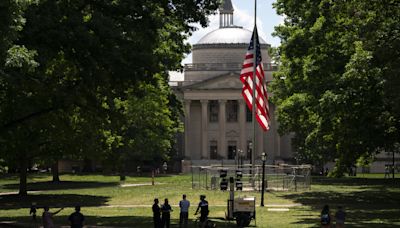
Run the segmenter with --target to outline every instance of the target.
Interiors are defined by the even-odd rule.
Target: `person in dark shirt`
[[[321,213],[321,227],[326,228],[330,228],[331,226],[331,216],[330,212],[329,205],[325,205],[322,210]]]
[[[164,203],[161,208],[162,216],[162,227],[164,227],[169,228],[170,224],[170,213],[172,210],[172,209],[168,202],[168,201],[167,197],[164,202]]]
[[[161,226],[160,212],[161,210],[158,204],[159,204],[159,200],[156,198],[155,200],[154,198],[154,203],[152,207],[153,214],[154,228],[160,228]]]
[[[196,210],[195,215],[197,214],[200,209],[200,221],[203,225],[207,220],[209,212],[208,207],[208,201],[205,200],[206,196],[205,195],[201,195],[200,198],[200,202]]]
[[[36,211],[37,213],[36,203],[32,203],[32,205],[30,209],[30,213],[32,216],[32,220],[35,221],[36,221]]]
[[[345,218],[346,214],[343,209],[342,206],[339,206],[337,212],[335,213],[336,227],[336,228],[340,228],[344,227],[345,222]]]
[[[84,219],[85,219],[83,215],[80,211],[80,206],[76,206],[75,208],[75,212],[70,215],[68,219],[70,221],[71,227],[72,228],[82,228],[83,226]]]

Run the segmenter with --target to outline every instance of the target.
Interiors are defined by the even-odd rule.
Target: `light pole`
[[[265,164],[267,157],[266,153],[264,151],[261,156],[262,162],[262,183],[261,200],[261,207],[264,207],[264,199],[265,183]]]
[[[249,142],[248,146],[249,146],[248,150],[248,154],[247,154],[249,161],[250,159],[250,164],[252,161],[252,142]],[[251,171],[248,173],[252,174],[252,168],[253,168],[252,164],[251,163],[250,169],[249,171]]]
[[[235,159],[235,167],[237,164],[237,159],[236,150],[234,149],[232,150],[234,161]]]
[[[238,166],[239,168],[243,168],[243,163],[242,165],[243,161],[242,163],[243,155],[243,150],[239,149],[238,150]]]

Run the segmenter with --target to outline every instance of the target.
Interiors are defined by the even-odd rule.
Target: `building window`
[[[228,159],[235,159],[236,157],[237,146],[236,145],[236,141],[228,141]]]
[[[218,159],[218,155],[217,151],[218,151],[217,141],[210,141],[210,159]]]
[[[214,100],[210,100],[209,103],[209,122],[218,122],[218,116],[219,110],[218,101]]]
[[[246,122],[252,122],[252,112],[248,107],[246,103],[246,105]]]
[[[238,101],[236,100],[229,100],[226,105],[227,117],[227,122],[237,122],[238,120]]]

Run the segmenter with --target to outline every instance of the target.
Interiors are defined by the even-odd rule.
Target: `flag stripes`
[[[242,93],[243,97],[246,102],[249,109],[252,110],[253,86],[253,77],[254,55],[254,50],[253,37],[256,36],[256,73],[255,82],[256,86],[255,93],[255,105],[256,107],[255,116],[258,122],[264,131],[270,130],[270,118],[269,111],[268,96],[265,81],[265,76],[263,68],[260,46],[256,26],[255,28],[250,43],[249,47],[246,53],[245,59],[243,63],[240,78],[243,84]]]

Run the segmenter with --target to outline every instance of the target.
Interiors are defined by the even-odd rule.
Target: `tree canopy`
[[[295,158],[300,162],[310,162],[317,165],[336,160],[336,174],[341,175],[346,167],[353,165],[359,157],[371,157],[384,150],[391,151],[399,141],[400,115],[398,90],[400,92],[400,33],[400,2],[395,0],[371,1],[364,0],[338,1],[325,0],[311,1],[278,0],[275,4],[278,13],[286,18],[284,23],[276,28],[276,35],[281,38],[282,44],[277,51],[280,66],[279,71],[274,74],[274,80],[272,84],[273,100],[278,105],[277,114],[281,133],[294,132],[293,145],[297,153]]]
[[[16,160],[22,174],[26,169],[28,161],[36,158],[55,160],[67,156],[83,157],[92,155],[105,157],[123,150],[135,155],[145,154],[148,159],[162,157],[166,159],[174,139],[173,135],[180,129],[179,115],[180,106],[167,84],[169,70],[177,70],[181,68],[180,62],[191,46],[184,42],[194,29],[192,23],[198,22],[204,27],[208,22],[206,17],[218,8],[218,0],[158,0],[120,0],[116,1],[102,0],[7,0],[0,3],[0,139],[1,144],[0,157],[10,162]],[[23,183],[20,194],[27,194]]]

